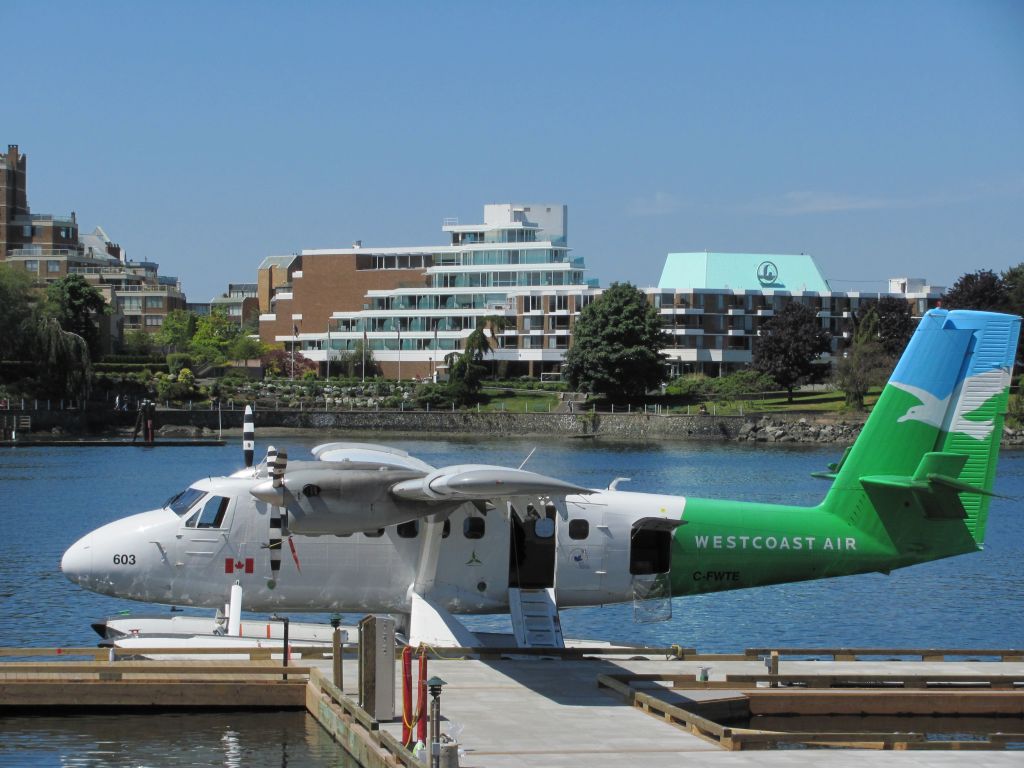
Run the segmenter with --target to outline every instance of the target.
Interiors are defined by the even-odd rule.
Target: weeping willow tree
[[[55,317],[41,316],[36,319],[34,352],[40,371],[40,387],[52,395],[86,399],[89,393],[92,380],[92,361],[87,341],[80,335],[63,329]]]

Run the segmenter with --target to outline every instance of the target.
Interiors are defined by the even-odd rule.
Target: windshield
[[[168,499],[163,506],[169,508],[179,516],[183,515],[201,498],[205,495],[205,492],[196,488],[189,487]]]

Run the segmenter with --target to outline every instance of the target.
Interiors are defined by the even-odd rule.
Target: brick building
[[[27,156],[19,152],[18,145],[9,145],[6,155],[0,157],[0,259],[12,267],[24,270],[40,284],[52,283],[70,274],[78,274],[100,291],[113,312],[99,321],[110,345],[115,346],[125,330],[140,330],[151,333],[158,331],[169,311],[185,308],[186,300],[176,277],[159,275],[159,265],[153,262],[129,260],[120,245],[114,243],[99,226],[86,235],[80,233],[75,212],[67,216],[30,213],[27,195]]]

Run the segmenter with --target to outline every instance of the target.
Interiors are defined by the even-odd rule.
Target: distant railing
[[[24,257],[77,257],[82,255],[79,251],[72,249],[46,249],[39,247],[30,247],[13,249],[9,251],[9,256]]]
[[[76,221],[73,214],[67,215],[68,216],[49,214],[31,214],[30,217],[32,221],[50,221],[56,223],[62,223],[70,225],[74,225]]]

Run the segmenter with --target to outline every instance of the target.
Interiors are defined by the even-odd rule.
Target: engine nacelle
[[[392,486],[403,481],[422,477],[424,473],[406,470],[376,469],[341,469],[317,468],[289,470],[283,479],[283,487],[274,487],[271,480],[251,488],[252,496],[287,510],[287,528],[290,533],[305,535],[343,535],[387,527],[455,508],[459,503],[440,504],[394,498],[390,492]]]

